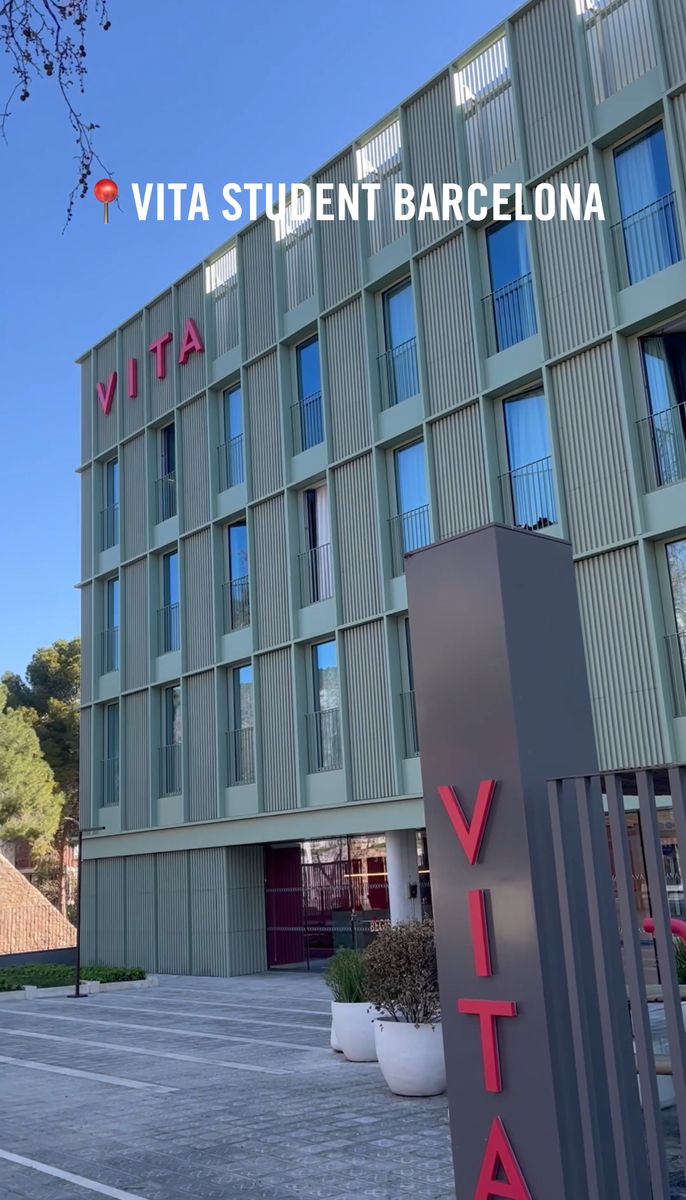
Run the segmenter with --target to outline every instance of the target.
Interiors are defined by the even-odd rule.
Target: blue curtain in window
[[[537,330],[527,241],[525,229],[520,222],[512,221],[510,223],[493,225],[488,231],[487,243],[491,289],[492,316],[495,328],[495,351],[501,351],[534,335]]]
[[[679,261],[680,253],[675,206],[662,126],[658,126],[615,153],[615,168],[629,280],[630,285],[638,282]]]
[[[533,529],[542,528],[556,522],[552,470],[546,418],[545,397],[541,394],[507,401],[504,406],[505,423],[509,468],[509,485],[514,523],[517,527]]]

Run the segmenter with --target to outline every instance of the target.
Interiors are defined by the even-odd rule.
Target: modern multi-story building
[[[83,357],[83,549],[82,824],[105,827],[84,845],[85,957],[173,972],[240,973],[320,955],[388,919],[430,904],[403,552],[496,520],[572,540],[600,760],[606,769],[686,758],[686,6],[675,0],[534,0],[313,175],[308,184],[378,182],[376,221],[304,221],[288,206],[277,224],[262,216]],[[397,183],[520,183],[526,197],[540,183],[599,184],[607,220],[398,222],[391,197]]]

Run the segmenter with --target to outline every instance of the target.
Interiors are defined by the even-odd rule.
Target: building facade
[[[430,904],[403,553],[495,520],[568,538],[573,544],[599,755],[605,769],[686,759],[686,11],[685,0],[540,0],[526,5],[305,183],[378,183],[375,220],[304,221],[288,204],[279,222],[259,218],[82,358],[83,545],[82,825],[104,827],[84,843],[85,959],[197,974],[239,973],[322,955],[391,917],[427,911]],[[538,183],[600,185],[606,221],[395,221],[392,187],[402,180],[420,192],[427,182],[522,184],[527,202]]]

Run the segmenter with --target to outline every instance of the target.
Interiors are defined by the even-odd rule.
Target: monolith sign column
[[[433,904],[436,927],[457,1200],[588,1200],[582,1133],[548,813],[546,779],[597,771],[595,742],[570,544],[542,535],[492,525],[409,555],[405,562]]]

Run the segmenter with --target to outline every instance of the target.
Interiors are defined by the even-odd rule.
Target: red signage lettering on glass
[[[475,1194],[473,1200],[533,1200],[500,1118],[496,1118],[492,1124]],[[459,1014],[478,1016],[482,1049],[485,1090],[491,1093],[499,1093],[503,1090],[496,1020],[500,1018],[513,1018],[518,1014],[515,1001],[476,999],[458,999],[457,1006]],[[496,783],[495,779],[480,782],[472,819],[468,822],[456,793],[450,785],[437,788],[439,796],[470,866],[476,865],[490,814]],[[482,978],[493,976],[484,890],[468,891],[468,907],[476,976]]]

